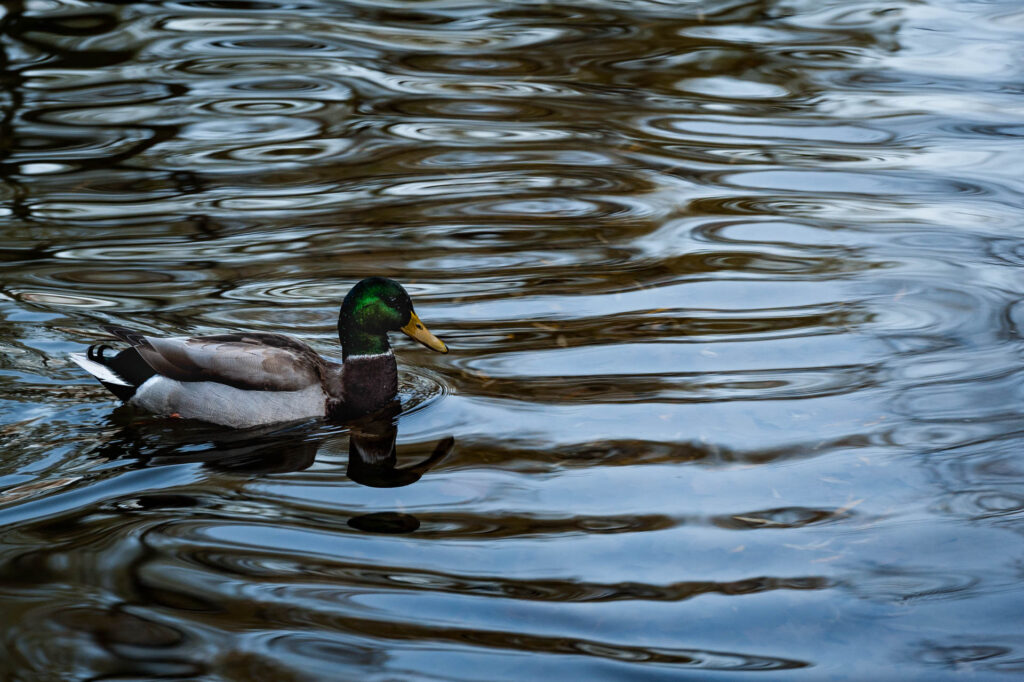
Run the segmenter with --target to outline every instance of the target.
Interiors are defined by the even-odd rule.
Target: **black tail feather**
[[[134,395],[137,389],[136,387],[110,383],[99,379],[99,383],[103,386],[119,399],[122,401],[127,403]]]
[[[137,388],[156,373],[142,358],[138,351],[133,347],[125,349],[112,356],[105,355],[104,350],[114,350],[102,343],[88,347],[87,358],[106,367],[132,386],[119,385],[101,381],[104,386],[122,400],[127,401],[133,396]]]

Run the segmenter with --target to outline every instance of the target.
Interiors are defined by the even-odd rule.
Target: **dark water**
[[[0,676],[11,680],[196,678],[218,680],[1014,679],[1024,674],[1023,303],[1024,13],[1018,0],[618,2],[355,1],[102,3],[32,0],[4,2],[0,144],[2,391],[0,395]],[[454,351],[445,357],[397,339],[404,412],[396,419],[347,426],[315,423],[237,433],[128,413],[68,360],[110,322],[167,334],[249,329],[287,331],[337,355],[334,324],[340,299],[355,280],[375,274],[405,281],[423,319]]]

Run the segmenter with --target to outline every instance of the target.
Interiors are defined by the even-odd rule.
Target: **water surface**
[[[618,2],[320,1],[103,3],[30,0],[7,2],[1,21],[0,222],[0,438],[0,670],[11,679],[765,679],[1012,679],[1024,673],[1022,524],[1024,508],[1021,243],[1024,13],[1015,0]],[[337,356],[335,321],[340,300],[355,281],[376,274],[405,282],[423,319],[453,350],[444,357],[397,338],[403,408],[396,418],[351,425],[310,422],[241,433],[131,413],[67,360],[112,323],[163,334],[286,330]]]

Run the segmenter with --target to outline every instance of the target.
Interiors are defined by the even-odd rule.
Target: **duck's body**
[[[322,357],[303,342],[281,334],[249,333],[194,337],[158,338],[114,326],[105,329],[131,346],[113,356],[104,355],[105,346],[91,346],[86,354],[72,354],[71,358],[122,400],[156,414],[203,420],[235,428],[320,417],[347,418],[369,413],[390,403],[397,394],[397,365],[386,336],[389,330],[401,330],[436,351],[447,352],[446,346],[426,330],[412,309],[407,293],[396,282],[372,277],[357,284],[345,299],[339,318],[339,337],[342,343],[344,364]]]
[[[275,422],[287,422],[327,416],[326,395],[320,386],[314,386],[296,391],[245,391],[214,382],[200,382],[189,384],[157,376],[145,383],[128,402],[135,406],[158,415],[173,415],[181,418],[202,420],[234,428],[247,428]]]

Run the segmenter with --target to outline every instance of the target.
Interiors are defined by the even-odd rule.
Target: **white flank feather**
[[[269,391],[240,389],[210,381],[182,382],[155,375],[142,384],[129,402],[157,415],[177,415],[183,418],[198,419],[235,428],[245,428],[278,422],[294,421],[326,416],[326,397],[321,385],[317,384],[298,391]]]
[[[71,360],[92,375],[101,381],[113,384],[130,387],[132,385],[113,372],[110,368],[89,359],[85,354],[77,353],[70,353]]]

